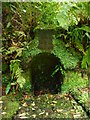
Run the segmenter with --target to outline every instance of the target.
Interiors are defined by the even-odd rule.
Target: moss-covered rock
[[[17,99],[13,98],[15,97],[11,95],[7,96],[2,97],[3,104],[2,107],[2,117],[3,119],[7,119],[11,120],[12,118],[19,108],[19,102],[15,100]]]

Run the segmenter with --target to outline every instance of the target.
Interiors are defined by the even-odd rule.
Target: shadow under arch
[[[60,59],[55,56],[55,55],[50,53],[44,52],[45,53],[40,53],[32,58],[31,65],[31,78],[32,90],[34,94],[34,95],[38,95],[47,93],[56,94],[59,92],[57,91],[61,91],[61,85],[63,82],[63,76],[59,68],[59,71],[57,68],[58,66],[62,66],[61,65]]]

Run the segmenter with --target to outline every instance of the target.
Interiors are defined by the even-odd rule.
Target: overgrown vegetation
[[[90,9],[89,11],[90,6],[90,2],[73,2],[67,1],[69,2],[2,2],[2,46],[0,49],[0,54],[2,58],[2,84],[3,94],[2,101],[0,97],[0,105],[3,104],[2,113],[2,117],[11,119],[26,118],[32,117],[33,118],[73,118],[71,119],[78,118],[85,118],[85,119],[90,117],[90,113],[89,109],[90,105],[88,92],[90,92],[89,88],[89,84],[88,80],[90,80]],[[60,88],[60,93],[52,95],[49,91],[48,94],[42,95],[41,91],[35,91],[39,92],[38,96],[33,96],[31,78],[31,65],[35,66],[31,63],[33,59],[37,54],[45,52],[47,56],[47,54],[54,55],[54,59],[55,58],[59,59],[61,64],[55,65],[54,67],[48,76],[51,75],[50,78],[56,81],[57,77],[58,76],[52,77],[57,74],[60,69],[60,74],[64,80]],[[54,48],[50,51],[43,50],[38,47],[40,42],[38,37],[37,32],[44,31],[42,30],[50,31],[54,31],[53,36],[52,43]],[[37,65],[41,70],[45,71],[48,73],[47,69],[43,69],[44,67],[47,68],[46,64],[38,65],[39,63],[43,63],[41,58],[37,63]],[[40,71],[37,77],[41,79],[35,82],[43,81],[47,80],[47,85],[48,83],[47,75],[45,72],[45,78],[42,74],[40,77]],[[47,65],[52,67],[52,64],[49,65],[49,62],[53,64],[52,59],[47,60]],[[46,59],[44,59],[44,63],[46,63]],[[39,68],[36,68],[38,73]],[[49,36],[49,31],[48,33]],[[33,75],[34,77],[34,72]]]
[[[44,52],[38,48],[39,41],[35,33],[37,29],[53,29],[57,32],[56,33],[53,38],[53,43],[54,47],[52,51],[52,53],[56,55],[59,59],[60,58],[61,62],[64,67],[64,71],[63,72],[66,76],[64,77],[67,77],[66,72],[67,74],[67,70],[78,70],[79,72],[83,72],[83,71],[88,75],[90,74],[89,69],[90,71],[90,27],[89,29],[90,15],[89,11],[90,3],[88,2],[59,2],[61,3],[55,2],[29,2],[31,3],[25,2],[26,3],[19,2],[21,3],[15,2],[5,2],[7,3],[2,3],[2,34],[2,47],[0,50],[2,53],[2,63],[3,61],[2,68],[3,84],[6,88],[6,94],[13,90],[14,93],[20,89],[23,89],[27,83],[26,77],[23,74],[28,70],[28,66],[33,56],[42,52]],[[75,74],[72,74],[72,79],[76,80]],[[72,84],[72,81],[71,83],[68,84]],[[78,72],[77,75],[78,77]],[[29,85],[30,86],[30,82]]]

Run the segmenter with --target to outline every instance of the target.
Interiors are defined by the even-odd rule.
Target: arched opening
[[[61,85],[63,81],[63,76],[60,70],[57,69],[58,66],[61,66],[60,59],[55,56],[55,55],[48,53],[41,53],[37,55],[32,59],[31,66],[31,74],[32,82],[31,80],[32,85],[32,89],[34,93],[34,95],[44,94],[46,93],[57,94],[59,90],[60,92],[61,90]]]

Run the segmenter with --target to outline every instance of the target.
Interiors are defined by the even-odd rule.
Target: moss
[[[31,74],[30,69],[30,68],[26,70],[28,71],[24,71],[23,74],[23,75],[26,81],[22,89],[22,91],[29,93],[31,93]]]
[[[87,87],[88,83],[88,78],[86,74],[82,79],[81,75],[82,74],[77,72],[71,71],[69,71],[65,73],[65,77],[62,87],[62,92],[67,92],[65,93],[72,91],[70,92],[75,92],[77,90],[81,88]]]
[[[2,116],[3,120],[4,119],[8,118],[9,120],[12,119],[13,116],[19,108],[19,102],[17,101],[16,100],[13,96],[10,95],[10,96],[7,97],[7,96],[2,97],[3,103],[2,109],[3,107],[2,112],[4,112],[7,114],[3,115]]]

